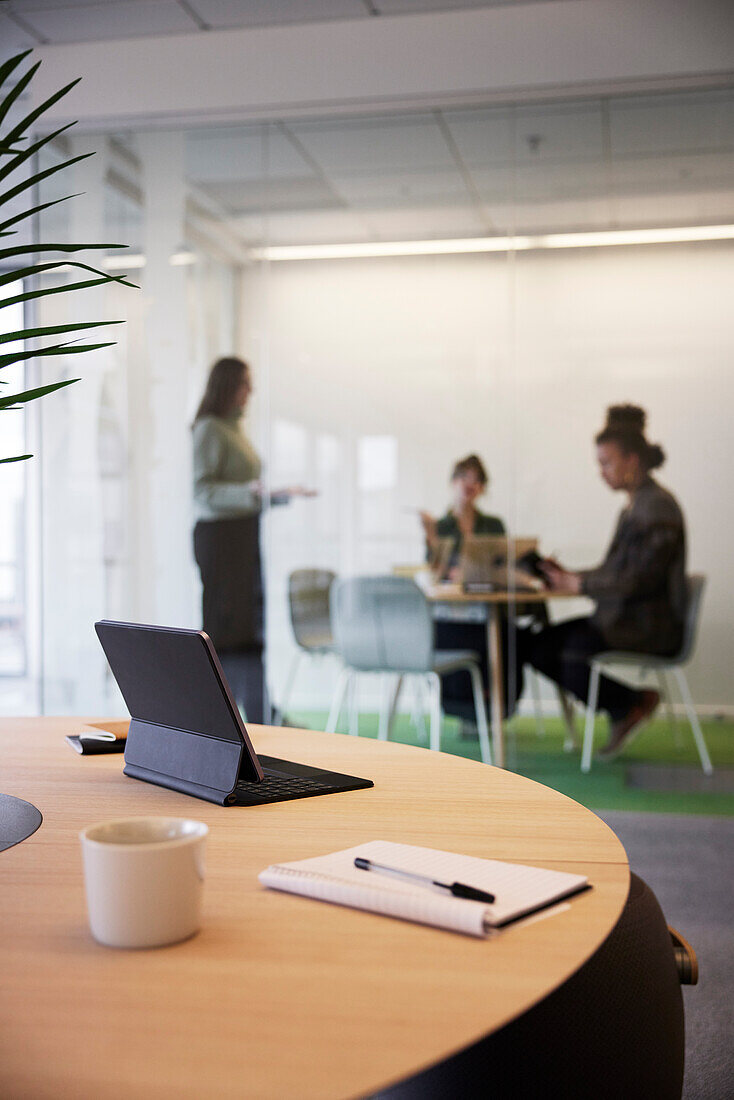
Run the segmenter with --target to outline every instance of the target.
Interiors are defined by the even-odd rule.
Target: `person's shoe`
[[[653,690],[644,690],[641,694],[640,702],[634,705],[625,716],[612,724],[611,733],[608,743],[597,754],[600,759],[609,760],[614,758],[639,730],[644,721],[650,718],[660,702],[660,694]]]

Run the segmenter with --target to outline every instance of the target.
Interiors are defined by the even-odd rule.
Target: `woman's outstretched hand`
[[[298,485],[285,487],[277,490],[271,490],[270,497],[279,499],[288,500],[294,497],[312,498],[318,495],[317,490]]]
[[[542,559],[538,566],[542,572],[549,590],[577,595],[581,593],[581,576],[577,573],[567,570],[552,558]]]

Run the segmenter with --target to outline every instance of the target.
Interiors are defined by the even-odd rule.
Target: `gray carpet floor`
[[[668,923],[677,929],[694,947],[699,961],[699,984],[683,987],[686,1033],[686,1064],[683,1100],[733,1100],[734,1088],[734,818],[603,811],[597,814],[611,826],[626,848],[631,868],[654,890]]]

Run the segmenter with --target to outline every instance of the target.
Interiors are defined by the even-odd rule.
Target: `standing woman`
[[[262,469],[260,458],[240,425],[252,388],[249,366],[239,358],[225,357],[213,364],[193,425],[194,507],[195,511],[194,552],[203,584],[203,629],[212,639],[237,702],[243,705],[249,721],[260,723],[270,721],[264,674],[264,605],[262,571],[259,543],[259,524],[262,501],[260,481]],[[305,495],[301,488],[271,495],[271,503],[286,503],[292,495]]]
[[[683,514],[674,496],[655,481],[650,472],[663,464],[665,456],[661,446],[649,443],[644,434],[646,416],[643,409],[630,405],[609,407],[606,424],[595,440],[601,477],[612,490],[626,493],[627,499],[605,558],[598,568],[573,572],[548,559],[542,564],[550,590],[589,596],[597,602],[594,615],[557,624],[528,639],[527,659],[534,667],[587,703],[590,673],[589,659],[602,650],[619,650],[672,656],[682,644],[686,606],[686,541]],[[611,720],[611,736],[600,755],[611,759],[624,745],[642,721],[652,714],[661,698],[656,691],[638,691],[602,675],[599,682],[599,708],[607,711]]]

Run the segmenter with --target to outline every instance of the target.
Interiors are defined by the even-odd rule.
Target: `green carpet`
[[[621,810],[734,816],[734,721],[713,720],[702,722],[702,728],[715,771],[712,783],[703,775],[688,724],[680,719],[677,737],[665,719],[648,724],[616,760],[606,763],[594,760],[589,774],[580,773],[580,750],[565,752],[563,746],[564,735],[561,719],[547,718],[545,735],[539,735],[533,718],[515,718],[506,725],[506,767],[558,790],[593,810]],[[441,751],[480,760],[478,741],[461,738],[459,721],[447,716],[442,724]],[[643,789],[639,784],[647,769],[660,775],[660,768],[670,768],[672,776],[699,789]],[[422,745],[408,715],[398,715],[391,739],[402,743]],[[288,724],[315,729],[324,729],[326,713],[301,711],[288,714]],[[377,737],[377,714],[362,713],[360,717],[360,736]],[[605,719],[598,719],[594,744],[605,743],[608,727]],[[719,787],[727,774],[733,779],[727,791],[704,789],[708,785]],[[630,784],[633,771],[636,785]]]

